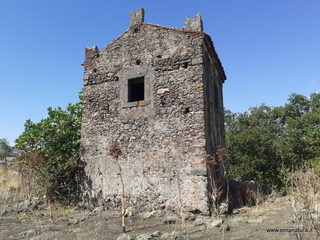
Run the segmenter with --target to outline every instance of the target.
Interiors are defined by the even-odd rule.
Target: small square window
[[[141,101],[145,99],[145,88],[144,77],[140,77],[138,78],[129,79],[128,82],[128,102],[130,102]]]

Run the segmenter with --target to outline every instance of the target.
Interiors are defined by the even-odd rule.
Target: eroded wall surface
[[[210,63],[204,65],[204,33],[188,31],[184,29],[171,28],[145,23],[140,23],[130,27],[127,31],[100,51],[95,47],[86,49],[86,58],[83,65],[85,69],[84,78],[82,138],[83,160],[86,165],[87,178],[84,194],[84,199],[105,205],[110,208],[119,207],[120,203],[121,183],[119,178],[120,166],[125,188],[125,194],[127,205],[131,205],[138,210],[170,208],[181,208],[191,211],[200,211],[207,214],[209,210],[207,168],[204,160],[207,153],[206,148],[206,128],[204,92],[204,85],[205,67],[214,68]],[[128,80],[142,77],[144,82],[144,100],[128,102],[129,87]],[[110,149],[115,145],[121,150],[122,156],[116,157],[110,155]]]

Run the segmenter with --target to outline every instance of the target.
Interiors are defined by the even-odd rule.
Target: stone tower
[[[125,195],[127,206],[132,206],[138,210],[165,208],[209,213],[210,195],[214,186],[224,184],[226,173],[224,163],[206,160],[209,156],[214,159],[218,146],[225,146],[224,133],[224,117],[222,87],[226,77],[222,66],[209,35],[203,32],[202,20],[199,14],[193,19],[187,18],[183,28],[172,28],[144,22],[144,10],[139,8],[138,12],[130,12],[130,26],[124,33],[101,50],[96,47],[86,48],[85,53],[83,85],[82,159],[85,164],[86,179],[83,198],[93,204],[103,204],[108,208],[117,208],[120,204],[121,183],[117,173],[121,172],[125,188]],[[212,184],[214,178],[216,183]]]

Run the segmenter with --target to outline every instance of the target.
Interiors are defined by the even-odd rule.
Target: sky
[[[66,107],[68,103],[77,103],[78,93],[82,88],[84,49],[96,45],[101,49],[128,29],[130,11],[136,11],[141,7],[145,9],[145,22],[172,27],[183,27],[186,16],[192,18],[199,12],[204,24],[204,31],[211,36],[227,76],[223,91],[225,107],[233,112],[244,112],[263,103],[269,106],[280,106],[285,104],[291,92],[308,96],[312,93],[320,91],[320,0],[163,0],[159,1],[145,0],[0,0],[0,138],[6,138],[12,146],[24,130],[24,124],[29,118],[36,123],[47,117],[47,107]]]

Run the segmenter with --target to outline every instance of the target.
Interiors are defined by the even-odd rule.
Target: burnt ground
[[[290,196],[284,197],[270,198],[260,205],[252,207],[245,207],[237,209],[231,214],[223,215],[217,218],[189,214],[184,216],[183,220],[172,213],[157,211],[141,214],[134,214],[130,217],[126,217],[126,234],[122,234],[120,213],[116,212],[101,211],[97,209],[94,211],[82,210],[74,208],[57,208],[53,205],[53,224],[50,220],[49,212],[45,204],[37,203],[22,203],[14,205],[7,204],[1,206],[2,211],[0,217],[0,239],[4,240],[8,239],[13,240],[23,239],[40,240],[76,240],[89,240],[108,239],[112,240],[123,239],[164,239],[168,240],[173,239],[231,239],[235,240],[260,239],[296,239],[298,234],[290,231],[298,231],[298,227],[293,221],[293,211],[292,202]],[[316,230],[309,233],[303,233],[302,239],[316,239]],[[273,229],[280,232],[271,232],[267,229]]]

